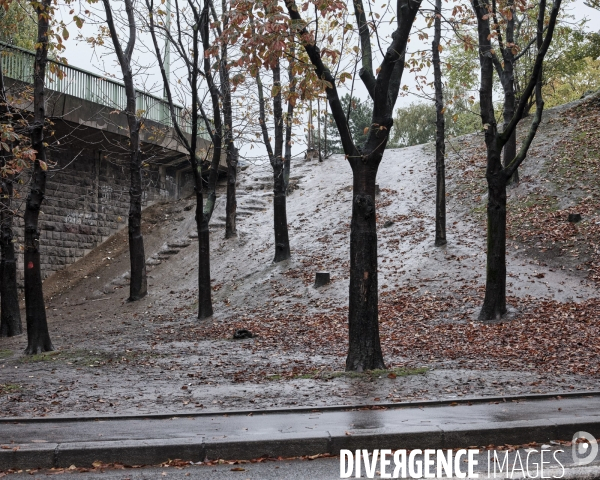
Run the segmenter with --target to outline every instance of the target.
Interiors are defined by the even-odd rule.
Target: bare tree
[[[129,131],[129,142],[130,160],[129,164],[130,176],[130,201],[128,221],[128,231],[131,275],[129,300],[134,301],[143,298],[147,293],[147,282],[144,245],[141,227],[143,186],[142,179],[142,155],[140,147],[140,136],[141,120],[136,113],[136,92],[133,78],[132,61],[132,55],[135,47],[137,30],[133,0],[124,0],[128,27],[128,40],[124,50],[123,49],[109,0],[102,0],[106,16],[106,20],[116,56],[120,65],[126,94],[126,109]]]
[[[441,65],[440,57],[441,25],[441,14],[442,4],[441,0],[436,0],[435,7],[434,34],[434,39],[432,43],[432,50],[434,73],[434,82],[436,114],[436,210],[435,219],[436,217],[435,246],[442,246],[447,243],[446,236],[446,202],[445,179],[445,131],[444,104]]]
[[[236,193],[237,169],[239,154],[234,142],[233,115],[232,105],[231,84],[229,72],[228,59],[229,46],[227,42],[221,42],[219,66],[222,100],[224,127],[223,143],[226,150],[227,172],[226,229],[225,234],[225,238],[230,238],[237,235],[236,219],[237,209]],[[227,29],[229,22],[229,7],[228,0],[222,0],[221,5],[222,10],[220,22],[211,0],[212,12],[215,23],[222,23],[223,29]]]
[[[160,69],[172,121],[178,139],[187,151],[193,174],[196,198],[196,223],[198,234],[199,260],[198,269],[198,319],[211,317],[213,313],[210,277],[210,249],[209,222],[214,209],[216,195],[215,190],[221,153],[222,126],[219,99],[219,92],[215,84],[209,58],[205,53],[210,49],[209,28],[209,3],[205,0],[201,11],[199,4],[193,0],[186,1],[191,13],[186,23],[179,6],[179,2],[175,0],[176,33],[173,37],[169,31],[162,32],[171,39],[180,58],[185,63],[188,92],[191,99],[190,119],[189,123],[190,133],[188,137],[175,112],[172,89],[165,68],[157,38],[156,25],[154,20],[155,10],[153,0],[145,0],[149,13],[149,28],[156,56]],[[198,158],[198,138],[202,121],[212,139],[212,160],[209,171],[208,196],[205,207],[203,196],[204,192],[203,181],[202,160]],[[213,127],[202,106],[200,84],[203,76],[206,80],[212,100],[214,123]],[[204,72],[200,67],[200,58],[203,59]]]
[[[534,66],[522,95],[512,117],[501,133],[498,132],[493,103],[494,55],[491,42],[490,18],[496,13],[496,2],[492,0],[472,0],[472,6],[477,18],[479,45],[480,75],[480,109],[485,136],[487,155],[486,176],[488,187],[487,222],[487,252],[486,291],[483,305],[479,316],[480,320],[490,320],[502,317],[506,312],[506,194],[508,181],[523,161],[534,138],[541,120],[544,106],[541,89],[542,69],[545,56],[551,43],[561,3],[561,0],[554,0],[549,18],[546,19],[546,0],[540,0],[538,7],[537,35],[536,39],[538,48]],[[528,102],[535,89],[536,109],[528,134],[515,156],[506,166],[502,166],[501,153],[523,116]],[[515,9],[511,2],[510,8]],[[547,27],[544,26],[547,19]]]
[[[375,77],[373,70],[373,60],[369,27],[376,29],[376,25],[367,23],[362,0],[353,1],[361,43],[362,67],[359,74],[374,103],[371,125],[366,142],[363,146],[355,145],[336,87],[336,80],[323,61],[320,47],[314,43],[314,37],[307,29],[307,23],[302,18],[294,0],[286,0],[286,6],[294,28],[315,68],[317,77],[325,82],[327,98],[341,138],[343,149],[353,173],[353,192],[350,240],[349,334],[349,348],[345,370],[358,371],[385,368],[380,344],[378,316],[377,240],[375,202],[375,186],[378,169],[389,138],[389,134],[393,123],[393,110],[398,94],[404,67],[405,51],[412,25],[421,4],[421,0],[398,0],[396,12],[396,28]]]
[[[286,207],[286,195],[289,178],[291,151],[291,146],[286,146],[286,154],[284,158],[284,126],[285,128],[285,136],[291,143],[291,117],[293,113],[293,102],[288,98],[287,125],[284,124],[282,101],[283,96],[282,91],[280,59],[276,58],[272,67],[273,79],[273,112],[274,148],[272,147],[267,125],[263,87],[260,74],[257,70],[256,76],[258,95],[260,116],[259,120],[264,143],[266,147],[271,165],[273,169],[274,191],[274,221],[275,251],[274,262],[279,262],[291,258]],[[293,65],[290,65],[289,71],[292,76]]]

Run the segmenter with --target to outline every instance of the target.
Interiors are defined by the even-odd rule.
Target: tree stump
[[[330,273],[328,272],[317,272],[315,276],[315,279],[314,288],[317,288],[330,283]]]

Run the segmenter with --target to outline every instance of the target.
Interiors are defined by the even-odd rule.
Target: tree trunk
[[[13,239],[13,216],[11,201],[13,194],[13,186],[12,177],[4,179],[2,186],[2,200],[0,204],[1,209],[0,246],[1,253],[0,260],[0,307],[1,311],[0,320],[0,337],[9,337],[22,334],[22,327],[18,297],[17,282],[16,274],[17,270]]]
[[[442,79],[439,50],[441,34],[441,0],[436,0],[435,34],[432,46],[434,73],[436,116],[436,217],[435,246],[442,246],[447,243],[446,236],[446,203],[445,180],[445,129],[444,106],[442,84]]]
[[[197,201],[196,208],[196,222],[198,233],[199,261],[198,280],[198,319],[204,319],[213,316],[211,281],[210,280],[210,248],[209,223],[209,216],[203,212],[203,196],[201,190],[196,189],[196,197]]]
[[[350,239],[350,276],[349,299],[349,350],[346,362],[346,371],[361,371],[385,368],[380,343],[378,321],[377,241],[375,201],[375,190],[377,167],[367,162],[358,162],[353,167],[353,197]]]
[[[479,316],[479,320],[492,320],[501,318],[506,312],[506,181],[502,174],[500,171],[488,179],[487,231],[487,256],[486,289],[483,306]]]
[[[517,138],[517,129],[516,127],[504,147],[503,158],[503,163],[505,167],[516,157],[517,153],[516,136]],[[514,92],[512,95],[512,109],[508,104],[505,98],[505,109],[503,117],[505,129],[508,124],[514,115],[514,107],[515,103]],[[509,186],[519,184],[519,170],[517,169],[513,175],[512,175],[507,184]]]
[[[141,228],[143,187],[142,180],[142,156],[140,148],[140,133],[141,123],[136,114],[136,92],[133,80],[131,61],[135,45],[137,30],[135,18],[135,11],[132,0],[124,0],[127,17],[127,26],[129,30],[129,36],[125,50],[122,48],[109,0],[103,0],[107,23],[115,52],[121,68],[126,97],[126,112],[129,132],[130,170],[130,200],[128,222],[128,231],[130,262],[130,290],[129,301],[135,301],[144,297],[147,293],[147,281],[143,238]]]
[[[22,334],[22,325],[19,306],[16,273],[16,263],[13,239],[13,219],[14,215],[12,209],[13,187],[14,176],[7,174],[1,183],[0,202],[0,286],[0,337],[10,337]],[[3,104],[0,108],[3,117],[2,121],[10,127],[11,121],[9,104],[6,98],[2,68],[0,63],[0,100]],[[4,167],[13,159],[13,142],[7,142],[10,151],[0,154],[0,166]]]
[[[141,228],[143,187],[142,182],[142,176],[141,153],[139,149],[139,129],[135,134],[131,131],[130,136],[133,150],[134,141],[138,146],[136,150],[131,152],[130,169],[130,201],[128,229],[131,273],[130,284],[130,292],[129,301],[135,301],[144,297],[147,293],[147,283],[144,244]]]
[[[236,222],[236,212],[237,208],[236,195],[237,167],[238,160],[238,152],[232,142],[230,142],[227,147],[227,176],[226,221],[226,227],[225,238],[230,238],[237,235]]]
[[[236,190],[238,155],[238,151],[234,144],[233,137],[233,119],[231,93],[231,87],[227,62],[228,60],[228,50],[227,45],[224,41],[221,46],[220,76],[221,80],[223,99],[223,110],[225,131],[224,142],[226,147],[227,171],[227,185],[225,238],[230,238],[237,235],[236,222],[236,212],[237,208],[236,197]],[[226,29],[229,21],[229,14],[226,0],[222,0],[223,29]]]
[[[514,35],[515,19],[514,13],[507,22],[506,37],[507,45],[502,52],[504,61],[503,70],[503,74],[501,80],[503,86],[504,94],[503,128],[506,129],[515,114],[516,99],[515,90],[514,65],[514,55],[512,50],[514,41]],[[517,154],[516,140],[517,136],[517,127],[516,127],[504,147],[503,158],[503,163],[504,167],[508,166]],[[506,184],[509,185],[515,185],[519,183],[519,173],[517,169]],[[509,0],[506,5],[510,8],[514,8],[514,0]]]
[[[317,128],[318,138],[317,148],[318,152],[318,157],[319,163],[323,161],[322,155],[321,136],[321,121],[320,104],[320,100],[318,96],[317,98],[317,122],[318,130]]]
[[[275,148],[271,160],[273,170],[274,184],[274,197],[273,201],[274,209],[274,219],[275,251],[274,262],[278,262],[289,259],[291,255],[290,250],[286,206],[286,189],[285,168],[283,155],[284,133],[282,101],[280,70],[280,65],[278,60],[273,70],[273,84],[278,93],[273,98],[273,107],[275,136],[274,143]]]
[[[286,205],[286,189],[284,171],[284,165],[280,158],[276,158],[273,166],[274,184],[274,198],[273,202],[274,208],[274,222],[275,244],[275,251],[274,262],[279,262],[291,258],[289,239],[287,218]]]
[[[296,80],[293,71],[294,64],[293,60],[295,53],[295,49],[292,43],[288,70],[289,92],[290,98],[288,98],[287,113],[285,125],[285,144],[284,167],[284,176],[286,195],[289,184],[292,152],[292,131],[294,108],[295,99],[292,101],[292,96],[294,95],[296,90],[295,86]]]
[[[46,173],[40,166],[40,161],[45,161],[45,147],[40,146],[43,142],[43,122],[39,126],[35,124],[32,136],[32,146],[38,152],[34,167],[31,184],[31,189],[26,202],[26,208],[24,216],[24,242],[25,246],[24,257],[24,272],[26,317],[28,344],[25,354],[36,354],[54,349],[49,336],[43,292],[40,261],[38,219],[41,205],[44,197],[46,182]]]
[[[328,120],[328,104],[329,103],[325,102],[324,126],[323,133],[324,131],[324,156],[326,160],[328,157],[328,134],[327,130]]]
[[[286,120],[285,139],[284,169],[284,178],[286,195],[289,184],[290,174],[291,168],[292,146],[291,142],[292,134],[293,108],[292,103],[288,103],[288,111]]]
[[[313,124],[313,116],[312,97],[309,101],[309,122],[307,136],[307,150],[310,151],[314,149],[313,132],[314,127]]]
[[[51,0],[44,0],[35,6],[38,19],[38,34],[34,68],[34,120],[31,130],[32,148],[38,151],[33,166],[30,190],[26,202],[24,217],[24,271],[26,318],[28,342],[25,354],[34,354],[54,350],[49,334],[44,301],[40,260],[38,219],[46,188],[46,147],[44,141],[45,103],[45,77],[48,49],[48,39],[47,34],[49,26]]]
[[[273,171],[274,191],[273,205],[274,209],[274,223],[275,251],[274,262],[279,262],[288,259],[291,255],[290,250],[286,206],[286,194],[289,177],[289,163],[291,155],[291,147],[286,146],[286,158],[283,157],[284,131],[284,120],[283,115],[280,70],[280,65],[278,60],[273,68],[273,85],[277,92],[273,98],[274,148],[272,147],[266,123],[265,104],[262,81],[259,73],[256,74],[257,89],[259,105],[259,121],[264,142]],[[286,137],[291,139],[291,124],[286,127]],[[293,112],[293,108],[288,103],[288,119]]]
[[[363,28],[364,9],[361,0],[354,0],[354,6],[359,22],[363,67],[359,74],[373,101],[371,126],[367,140],[363,148],[358,148],[352,138],[347,118],[343,109],[336,86],[336,81],[331,72],[324,64],[319,47],[311,42],[302,42],[318,77],[326,82],[325,90],[334,121],[337,127],[344,152],[353,172],[353,196],[350,241],[349,329],[349,348],[346,363],[346,371],[360,371],[385,368],[380,343],[378,317],[377,244],[375,198],[376,175],[393,125],[393,109],[397,99],[404,69],[404,55],[413,23],[420,7],[420,1],[401,0],[397,2],[397,25],[377,73],[377,80],[373,74],[369,27]],[[291,19],[299,24],[303,22],[295,0],[286,0],[287,11]],[[297,35],[303,39],[310,36],[305,22],[303,27],[297,27]]]

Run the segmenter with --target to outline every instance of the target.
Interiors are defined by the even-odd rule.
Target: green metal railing
[[[126,107],[126,96],[124,84],[116,81],[73,66],[66,65],[49,60],[49,67],[46,71],[46,87],[59,93],[66,94],[103,105],[117,110],[124,111]],[[0,42],[0,49],[3,73],[8,78],[27,83],[33,83],[33,72],[35,53],[25,49]],[[172,127],[172,122],[167,103],[164,99],[136,89],[136,110],[141,117],[167,126]],[[192,133],[189,123],[186,119],[186,112],[183,107],[175,105],[175,114],[179,124],[186,133]],[[199,136],[205,139],[210,139],[205,129],[199,126],[200,130]]]

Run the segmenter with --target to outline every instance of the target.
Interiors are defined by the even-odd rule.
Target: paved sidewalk
[[[600,438],[600,395],[568,398],[537,400],[509,399],[491,402],[487,398],[478,403],[415,406],[399,405],[394,408],[376,409],[321,410],[285,413],[203,414],[192,416],[84,419],[5,419],[0,422],[0,469],[17,468],[88,466],[95,461],[133,465],[154,465],[177,458],[198,462],[206,458],[243,459],[259,458],[263,455],[289,457],[330,452],[338,455],[340,449],[378,449],[450,448],[487,445],[520,444],[534,441],[545,442],[554,439],[571,439],[575,432],[582,430]]]

